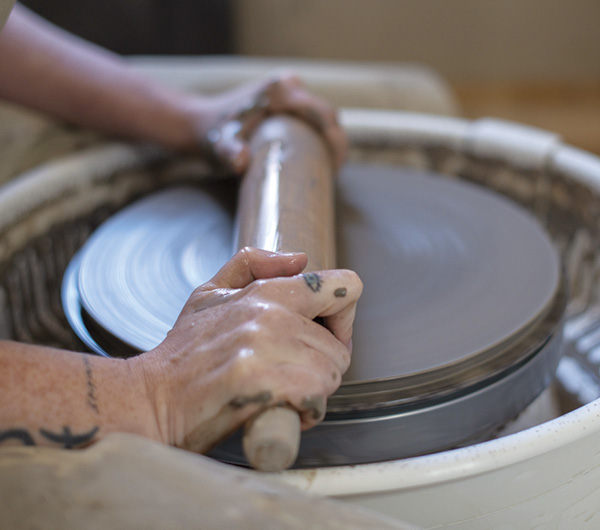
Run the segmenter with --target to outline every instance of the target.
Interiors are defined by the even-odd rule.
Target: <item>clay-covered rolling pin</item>
[[[333,169],[332,159],[322,137],[310,126],[296,118],[288,116],[277,116],[266,119],[253,135],[250,145],[252,162],[241,183],[236,226],[236,248],[248,246],[279,252],[305,252],[308,256],[307,271],[335,268],[335,251]],[[246,424],[243,441],[244,453],[251,467],[265,471],[277,471],[289,468],[296,460],[300,439],[300,420],[296,411],[286,407],[273,407],[265,411]]]

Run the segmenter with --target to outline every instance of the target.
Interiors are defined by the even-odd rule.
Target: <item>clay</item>
[[[111,528],[122,530],[188,530],[196,528],[215,530],[242,528],[246,530],[292,529],[353,530],[369,528],[407,530],[411,527],[383,516],[337,501],[313,497],[253,472],[221,464],[207,458],[131,435],[118,434],[110,436],[89,449],[72,451],[33,447],[0,448],[0,519],[2,528],[36,530],[55,528],[63,530],[105,530]]]

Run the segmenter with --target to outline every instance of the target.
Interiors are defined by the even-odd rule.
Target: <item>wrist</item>
[[[144,124],[148,138],[168,148],[181,152],[199,152],[205,148],[205,141],[209,110],[203,98],[195,94],[179,93],[166,91],[161,95],[157,96],[158,104],[155,109],[157,114],[151,121]]]
[[[130,398],[135,404],[136,416],[141,419],[139,427],[141,435],[165,443],[170,443],[169,431],[168,427],[167,400],[164,394],[160,375],[163,371],[156,364],[156,359],[151,358],[147,353],[125,360],[130,387]]]

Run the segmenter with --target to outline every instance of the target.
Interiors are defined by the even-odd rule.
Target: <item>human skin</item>
[[[129,432],[202,452],[268,405],[285,403],[300,411],[303,429],[312,426],[324,414],[326,397],[336,389],[349,362],[352,320],[361,285],[355,274],[348,271],[318,272],[323,289],[313,293],[301,272],[307,261],[303,254],[275,255],[248,248],[240,253],[211,281],[194,292],[166,340],[155,349],[128,360],[102,358],[91,355],[0,340],[0,386],[3,390],[0,411],[0,443],[83,447],[115,431]],[[0,34],[0,97],[39,110],[66,121],[129,140],[149,142],[177,151],[211,156],[235,173],[243,173],[250,160],[247,142],[260,121],[271,114],[288,113],[307,121],[322,134],[338,167],[345,157],[346,139],[332,107],[306,90],[298,78],[290,74],[249,84],[211,97],[175,91],[135,72],[122,58],[58,29],[18,4]],[[312,321],[315,316],[324,317],[326,328]]]
[[[300,273],[308,261],[305,254],[279,254],[247,248],[237,253],[211,280],[194,291],[165,340],[154,349],[128,359],[107,358],[5,341],[0,343],[0,386],[3,390],[0,411],[0,440],[5,443],[83,447],[113,432],[129,432],[198,452],[205,452],[256,414],[272,405],[287,405],[300,412],[303,429],[309,428],[324,417],[327,396],[336,390],[350,362],[352,326],[362,284],[355,273],[345,270],[318,271],[320,288],[315,291],[309,278]]]
[[[310,123],[323,134],[338,167],[344,158],[346,149],[346,138],[338,122],[335,110],[330,104],[306,90],[299,79],[293,75],[283,74],[270,79],[246,84],[225,93],[208,96],[174,90],[136,72],[121,57],[59,29],[17,3],[0,35],[0,97],[50,114],[63,120],[127,139],[151,142],[182,152],[211,154],[236,173],[243,173],[250,159],[246,142],[261,120],[270,114],[287,113],[295,115]]]

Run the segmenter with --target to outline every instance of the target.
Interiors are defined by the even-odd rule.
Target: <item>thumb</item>
[[[257,279],[265,279],[283,276],[292,276],[300,273],[306,267],[308,259],[305,253],[277,253],[250,247],[246,247],[235,254],[220,270],[209,283],[211,288],[240,289],[245,287]]]

